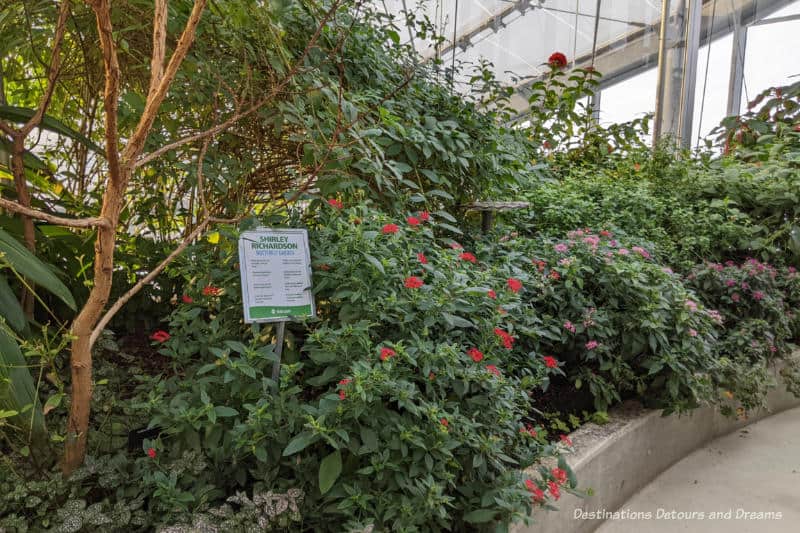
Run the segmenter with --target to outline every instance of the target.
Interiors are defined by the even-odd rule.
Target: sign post
[[[287,321],[298,318],[315,316],[316,311],[311,286],[311,262],[307,231],[303,229],[283,229],[261,228],[241,233],[239,240],[239,258],[245,323],[277,322],[275,352],[277,359],[273,366],[272,378],[277,384],[280,374],[280,365]]]

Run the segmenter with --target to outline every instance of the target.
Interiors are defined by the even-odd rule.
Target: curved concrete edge
[[[767,395],[766,408],[749,414],[746,420],[738,420],[725,417],[713,406],[704,407],[679,415],[662,416],[661,411],[646,409],[636,402],[625,402],[610,412],[610,422],[601,426],[590,422],[569,435],[574,445],[574,453],[567,459],[578,480],[578,488],[584,491],[591,490],[591,496],[580,498],[565,492],[556,504],[558,511],[537,511],[533,517],[534,523],[528,526],[519,524],[510,529],[514,533],[591,533],[604,522],[600,519],[583,519],[576,515],[584,511],[616,511],[636,493],[671,466],[710,441],[768,416],[800,405],[800,399],[788,392],[776,368],[775,375],[778,386]],[[800,351],[796,351],[791,357],[800,357]]]

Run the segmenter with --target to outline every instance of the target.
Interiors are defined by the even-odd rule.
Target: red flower
[[[517,293],[522,289],[523,285],[521,281],[515,278],[508,278],[507,283],[507,284],[509,288],[512,292]]]
[[[407,223],[412,226],[417,226],[420,224],[420,220],[417,218],[413,216],[409,216],[407,219]]]
[[[497,296],[495,291],[490,289],[489,291],[488,289],[487,296],[491,299],[496,299]]]
[[[559,485],[563,485],[567,480],[567,472],[560,468],[556,467],[551,470],[551,474]]]
[[[548,481],[548,489],[554,500],[558,500],[560,497],[560,490],[558,484],[557,484],[553,481]]]
[[[549,277],[553,280],[559,280],[561,276],[560,276],[559,272],[555,271],[556,270],[551,270]]]
[[[391,223],[383,226],[382,231],[385,234],[393,234],[398,232],[399,228],[396,224]]]
[[[184,294],[183,293],[182,298],[183,303],[189,304],[193,303],[193,298],[190,296],[186,294]]]
[[[205,296],[217,296],[221,293],[221,289],[212,285],[208,285],[203,288],[202,293]]]
[[[537,432],[536,431],[530,424],[526,424],[526,427],[520,429],[520,433],[529,435],[530,436],[535,438],[537,436]]]
[[[416,289],[421,287],[424,285],[424,281],[416,276],[410,276],[405,279],[404,284],[406,288]]]
[[[421,264],[426,264],[429,262],[424,254],[425,253],[418,253],[417,256],[417,258]]]
[[[341,209],[343,208],[343,204],[340,200],[332,198],[327,200],[327,203],[331,206],[337,209]]]
[[[385,361],[391,357],[395,356],[396,355],[396,351],[392,349],[387,347],[382,347],[380,353],[380,357],[381,361]]]
[[[432,372],[430,372],[428,378],[429,376],[429,380],[433,381],[434,379],[435,381],[436,375]]]
[[[445,427],[443,428],[447,428],[449,427],[449,423],[446,418],[441,418],[440,421],[441,425]]]
[[[455,250],[463,249],[463,246],[456,242],[454,242],[450,244],[450,247]]]
[[[157,453],[155,449],[151,447],[147,449],[147,454],[151,459],[155,459],[157,455]]]
[[[496,376],[500,377],[502,375],[501,374],[499,370],[495,365],[487,365],[485,369]]]
[[[568,446],[573,446],[573,442],[571,440],[569,436],[561,434],[560,437],[561,442],[567,445]]]
[[[549,56],[548,60],[548,64],[552,67],[561,69],[567,66],[567,58],[563,53],[559,52],[555,52]]]
[[[352,382],[352,379],[346,378],[339,381],[338,384],[343,387],[347,385]],[[340,400],[344,400],[346,397],[346,391],[342,388],[339,392],[339,396]]]
[[[419,217],[422,221],[426,222],[430,220],[430,215],[428,211],[422,211],[421,213],[420,211]]]
[[[150,337],[150,339],[157,342],[162,343],[170,339],[170,334],[165,331],[161,330],[156,330]]]
[[[559,365],[557,361],[554,357],[550,356],[544,356],[543,359],[547,368],[555,368]]]
[[[510,350],[513,347],[514,337],[500,328],[495,328],[494,333],[500,337],[505,348]]]
[[[483,353],[479,350],[478,349],[473,347],[468,350],[467,349],[467,354],[471,357],[474,362],[480,362],[484,357]]]
[[[475,256],[471,253],[467,252],[463,252],[459,255],[459,259],[462,260],[470,262],[474,264],[478,261],[477,260]]]

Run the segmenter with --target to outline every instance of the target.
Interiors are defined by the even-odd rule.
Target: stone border
[[[714,407],[703,407],[681,415],[661,416],[661,411],[646,409],[636,402],[626,402],[610,411],[610,423],[601,426],[589,422],[570,435],[575,451],[567,460],[577,476],[579,489],[593,491],[591,496],[582,499],[562,491],[562,497],[556,504],[558,511],[538,511],[534,517],[535,523],[528,526],[519,524],[510,529],[514,533],[591,533],[602,524],[603,520],[584,520],[574,518],[575,509],[616,511],[633,496],[671,466],[710,441],[766,417],[790,408],[800,406],[800,400],[787,391],[776,370],[778,386],[767,395],[767,408],[753,413],[744,421],[734,420],[723,416]],[[800,352],[794,352],[793,357],[800,356]]]

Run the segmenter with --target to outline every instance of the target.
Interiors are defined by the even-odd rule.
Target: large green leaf
[[[104,155],[103,149],[95,143],[85,136],[69,127],[61,121],[47,115],[44,115],[39,127],[69,138],[86,146],[98,154]],[[26,123],[35,113],[35,109],[14,106],[0,105],[0,118],[17,123]]]
[[[20,434],[26,442],[29,431],[33,441],[41,442],[46,438],[47,434],[40,405],[37,398],[35,386],[31,375],[27,367],[27,363],[17,343],[5,324],[0,321],[0,410],[17,411],[16,415],[11,418],[13,424],[21,430]]]
[[[55,275],[47,266],[20,243],[4,231],[0,229],[0,253],[4,254],[6,260],[11,266],[15,270],[38,285],[46,289],[55,295],[72,309],[76,310],[76,305],[73,297],[69,290]]]
[[[4,317],[10,326],[17,331],[21,331],[25,326],[27,322],[24,312],[16,296],[7,281],[5,276],[0,273],[0,316]]]
[[[336,450],[324,458],[320,463],[319,476],[319,486],[321,494],[325,494],[333,485],[341,473],[342,469],[341,451]]]

